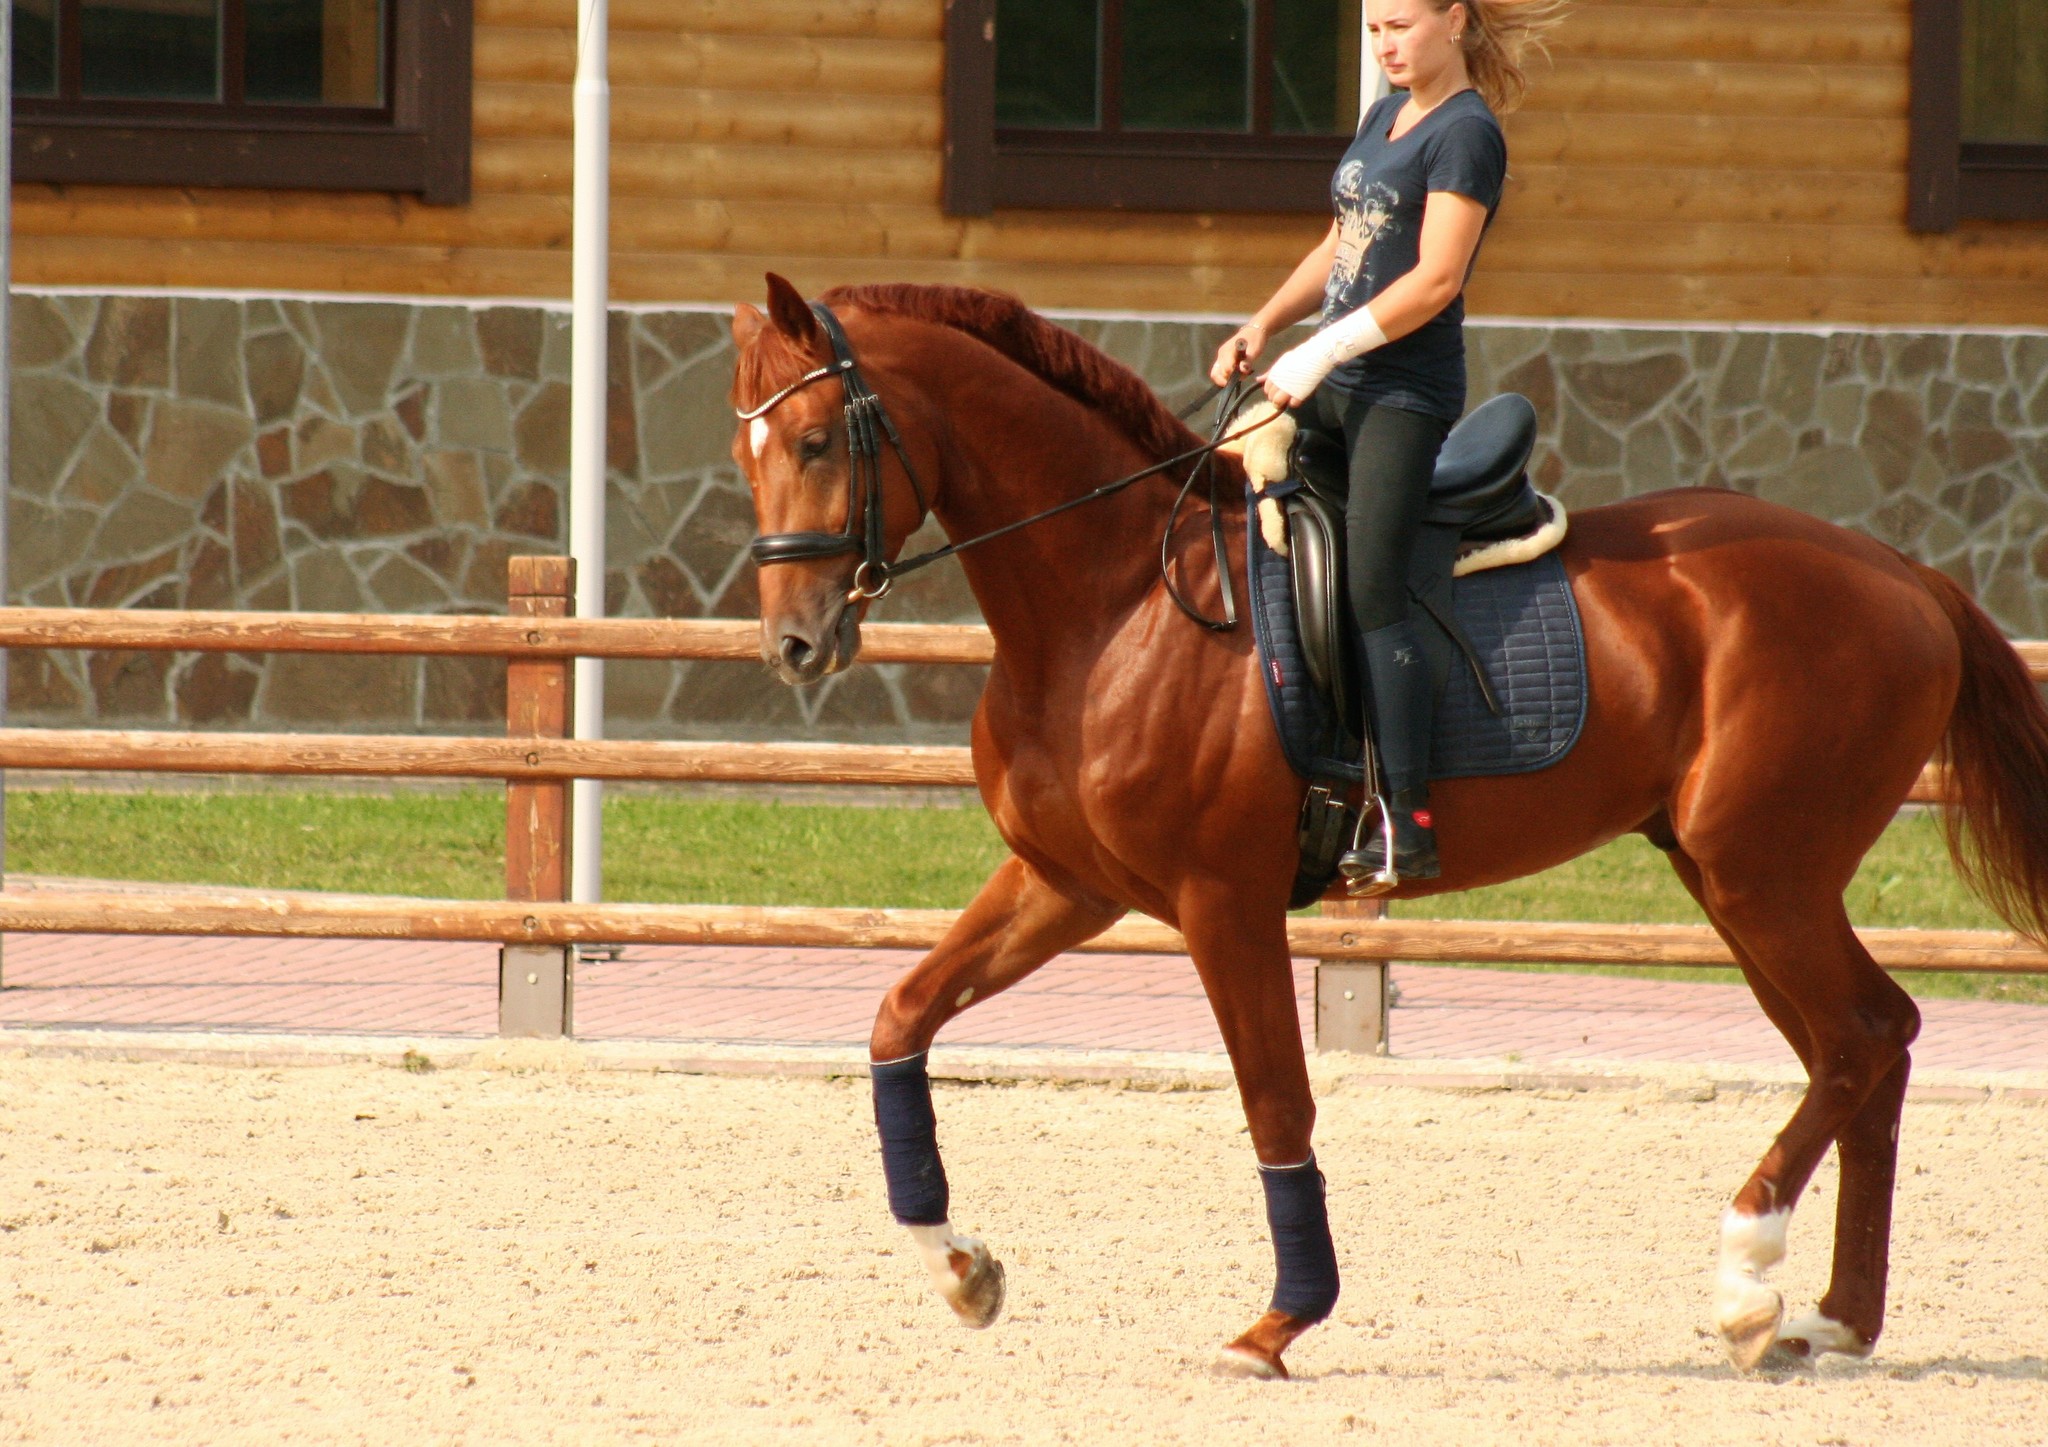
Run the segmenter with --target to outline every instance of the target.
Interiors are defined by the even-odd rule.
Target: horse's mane
[[[820,298],[830,306],[846,305],[946,326],[977,338],[1054,388],[1098,410],[1149,454],[1162,457],[1187,450],[1201,440],[1177,419],[1137,374],[1077,335],[1032,312],[1021,300],[1006,294],[961,286],[888,283],[835,287]],[[746,379],[751,391],[764,379],[757,374]],[[764,354],[755,363],[763,371],[771,359]]]

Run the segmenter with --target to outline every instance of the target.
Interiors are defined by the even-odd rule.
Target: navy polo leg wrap
[[[935,1119],[925,1053],[907,1059],[870,1066],[876,1121],[880,1138],[891,1213],[903,1225],[938,1225],[949,1220],[948,1186],[936,1144]]]
[[[1277,1281],[1269,1307],[1303,1321],[1316,1322],[1328,1317],[1339,1296],[1339,1273],[1327,1215],[1324,1180],[1312,1155],[1306,1163],[1292,1168],[1259,1167],[1276,1259]]]

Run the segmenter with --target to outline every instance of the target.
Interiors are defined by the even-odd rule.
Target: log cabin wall
[[[1915,236],[1905,229],[1911,0],[1581,0],[1509,130],[1514,180],[1471,290],[1474,313],[1537,317],[1973,326],[2048,324],[2048,225],[1971,224],[1948,236]],[[1016,212],[963,221],[941,213],[942,0],[618,0],[612,6],[614,290],[621,300],[727,302],[759,295],[761,271],[780,268],[806,287],[869,279],[958,281],[1010,288],[1038,306],[1095,310],[1230,313],[1253,307],[1318,233],[1314,217]],[[574,0],[476,0],[474,200],[445,210],[385,196],[22,185],[16,190],[16,278],[26,283],[540,297],[567,294]]]

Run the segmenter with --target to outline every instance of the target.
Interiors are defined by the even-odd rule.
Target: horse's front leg
[[[1058,891],[1025,861],[1013,856],[997,869],[934,951],[896,982],[884,998],[871,1039],[871,1075],[891,1211],[909,1229],[941,1298],[972,1328],[988,1327],[1000,1313],[1004,1294],[1003,1268],[981,1242],[955,1233],[950,1218],[948,1185],[938,1150],[926,1052],[945,1021],[1026,977],[1051,957],[1100,933],[1121,915],[1121,909],[1101,902],[1079,902]]]
[[[1183,910],[1182,928],[1229,1052],[1257,1157],[1276,1260],[1276,1286],[1266,1314],[1222,1350],[1213,1367],[1221,1375],[1282,1379],[1289,1376],[1281,1355],[1295,1339],[1330,1314],[1338,1297],[1339,1279],[1321,1175],[1311,1145],[1315,1113],[1298,1017],[1284,910],[1277,900],[1269,909],[1226,889],[1214,899]]]

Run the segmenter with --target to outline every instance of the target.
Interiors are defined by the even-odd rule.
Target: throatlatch
[[[870,1065],[876,1123],[881,1142],[890,1207],[895,1220],[906,1226],[939,1225],[949,1221],[948,1185],[936,1143],[936,1125],[925,1052],[902,1060]]]

